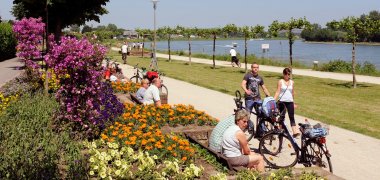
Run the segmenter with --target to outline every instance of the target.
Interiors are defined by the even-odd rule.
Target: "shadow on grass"
[[[215,68],[211,65],[212,66],[204,66],[203,69],[207,69],[216,70],[225,69],[225,67],[217,66]],[[224,72],[228,72],[226,71],[221,71]]]
[[[353,88],[352,82],[347,82],[343,83],[325,83],[329,86],[341,88],[349,88],[349,89]],[[367,88],[372,87],[372,86],[365,84],[359,84],[358,82],[357,87],[358,88]]]
[[[217,90],[223,93],[231,94],[232,92],[226,89],[218,88],[217,89]]]

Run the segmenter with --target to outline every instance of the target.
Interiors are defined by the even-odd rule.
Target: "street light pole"
[[[154,14],[154,36],[153,51],[153,63],[154,63],[153,65],[158,72],[158,64],[156,54],[156,12],[157,4],[158,0],[152,0],[153,4]]]

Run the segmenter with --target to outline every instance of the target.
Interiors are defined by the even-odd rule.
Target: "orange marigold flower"
[[[134,141],[138,138],[136,136],[132,136],[130,137],[129,138],[130,141]]]
[[[166,148],[168,149],[166,150],[172,151],[173,148],[170,146]]]
[[[112,136],[117,136],[118,135],[118,131],[113,131],[112,134]]]
[[[183,159],[181,160],[186,161],[187,159],[187,157],[185,156],[181,158]]]
[[[143,145],[145,145],[149,142],[147,140],[143,139],[141,143]]]
[[[175,157],[178,155],[174,152],[173,155]]]
[[[104,140],[105,140],[109,137],[107,135],[103,134],[101,134],[101,138]]]

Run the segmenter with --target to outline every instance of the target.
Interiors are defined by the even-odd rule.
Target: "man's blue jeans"
[[[260,116],[261,112],[260,110],[261,108],[262,102],[261,100],[245,99],[245,106],[247,111],[252,112],[252,111],[254,107],[256,114],[257,117]],[[248,126],[249,130],[253,129],[254,127],[254,125],[252,121],[250,121],[252,120],[248,121]],[[257,128],[256,133],[258,133],[263,132],[261,131],[265,129],[264,124],[263,123],[261,128],[260,126],[260,130],[258,129]],[[261,132],[258,132],[259,131]]]

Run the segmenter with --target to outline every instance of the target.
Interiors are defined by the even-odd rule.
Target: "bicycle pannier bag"
[[[262,110],[263,114],[267,117],[271,117],[276,113],[277,107],[275,99],[272,97],[267,97],[265,98],[264,99],[262,105]]]
[[[328,133],[328,129],[321,127],[319,128],[310,128],[305,130],[305,132],[304,132],[307,137],[312,138],[323,137],[327,135]]]

